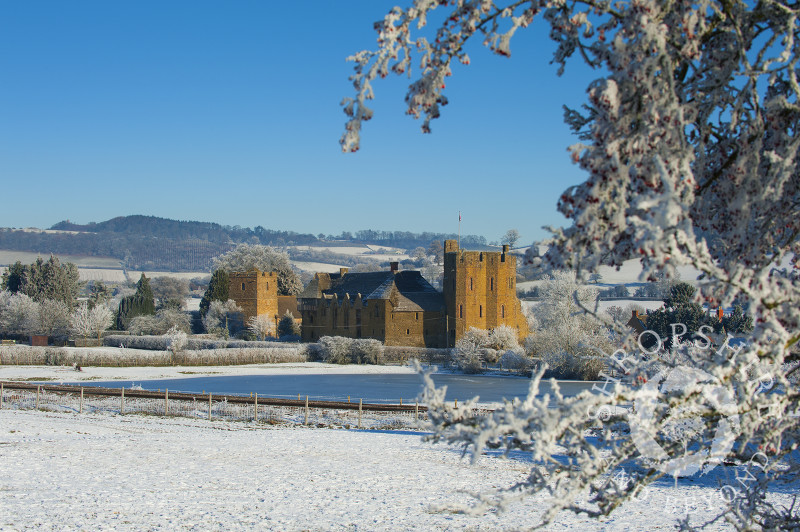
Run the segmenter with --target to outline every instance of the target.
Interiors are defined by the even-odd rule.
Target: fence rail
[[[325,426],[337,426],[378,429],[418,428],[427,417],[427,407],[423,405],[382,404],[311,400],[307,397],[295,400],[291,399],[253,396],[200,394],[181,392],[139,390],[127,388],[86,387],[71,385],[47,385],[0,380],[0,408],[49,410],[81,413],[88,412],[104,412],[122,414],[138,413],[229,420],[249,420],[274,424],[299,424]]]

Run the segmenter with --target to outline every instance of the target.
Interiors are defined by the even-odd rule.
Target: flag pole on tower
[[[460,242],[461,224],[461,211],[459,211],[459,215],[458,234],[458,246],[460,250]]]

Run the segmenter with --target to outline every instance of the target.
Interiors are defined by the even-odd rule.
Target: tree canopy
[[[372,118],[373,81],[391,74],[408,74],[419,64],[406,94],[407,114],[420,119],[425,133],[447,103],[444,82],[454,63],[469,64],[468,50],[476,39],[501,56],[510,56],[512,37],[542,16],[557,47],[553,59],[561,72],[574,57],[597,69],[598,78],[587,87],[588,100],[582,111],[565,109],[565,119],[580,141],[569,148],[572,160],[585,171],[585,181],[564,191],[557,207],[572,225],[555,229],[543,262],[550,267],[573,270],[581,277],[603,265],[620,267],[627,259],[638,259],[643,266],[642,281],[675,277],[679,267],[690,266],[702,272],[701,299],[711,307],[742,303],[756,325],[742,348],[687,345],[679,358],[638,352],[636,343],[620,329],[622,348],[607,360],[626,377],[607,381],[602,393],[557,401],[556,405],[537,399],[539,378],[534,379],[529,400],[484,417],[449,406],[428,381],[429,415],[434,425],[434,437],[473,446],[477,456],[486,445],[533,450],[535,466],[525,484],[479,500],[478,510],[524,493],[549,492],[552,496],[542,520],[550,523],[562,508],[597,516],[611,512],[663,474],[676,475],[718,465],[732,453],[742,463],[752,459],[755,449],[770,449],[769,465],[758,480],[738,487],[724,511],[727,521],[743,529],[756,522],[768,528],[778,523],[800,526],[798,508],[784,510],[773,505],[766,495],[771,484],[799,480],[800,462],[795,451],[800,434],[800,419],[786,414],[800,411],[800,396],[796,386],[800,333],[800,171],[798,164],[800,97],[797,68],[800,35],[798,2],[721,0],[698,0],[693,2],[554,0],[491,2],[480,0],[417,0],[407,7],[395,7],[376,25],[377,49],[355,53],[354,95],[342,100],[348,123],[339,143],[346,152],[358,151],[362,124]],[[601,424],[599,441],[585,439],[586,413],[632,403],[629,438]],[[686,411],[703,412],[690,440],[663,437]],[[665,391],[654,386],[687,363],[695,384]],[[721,389],[731,397],[725,408],[705,400]],[[780,393],[767,394],[753,372],[765,374]],[[657,411],[643,407],[660,395],[672,408]],[[607,478],[623,469],[630,481],[612,484]],[[722,425],[734,432],[720,444],[714,436]],[[651,441],[663,454],[650,454],[636,442]],[[578,501],[586,487],[592,488],[587,505]],[[696,393],[704,381],[717,391]],[[645,423],[637,416],[644,410],[653,414]],[[728,417],[736,415],[735,430]],[[428,20],[443,21],[427,27]]]
[[[246,272],[253,269],[265,272],[277,271],[278,295],[297,295],[302,291],[303,287],[301,280],[292,267],[287,253],[268,246],[241,244],[234,249],[214,259],[214,270],[224,269],[228,272]]]

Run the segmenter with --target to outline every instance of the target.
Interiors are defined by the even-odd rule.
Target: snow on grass
[[[540,496],[512,504],[506,512],[470,516],[437,509],[471,503],[469,492],[485,492],[523,480],[531,465],[521,452],[505,460],[494,454],[482,456],[474,466],[458,449],[423,442],[419,433],[400,431],[368,431],[272,426],[260,424],[132,415],[104,415],[0,410],[0,493],[2,497],[0,529],[66,530],[70,529],[173,530],[517,530],[535,525],[544,507]],[[687,483],[676,488],[667,482],[656,485],[644,501],[626,503],[612,518],[599,521],[564,513],[547,530],[668,530],[688,509],[695,523],[722,504],[712,482]]]
[[[411,374],[415,371],[409,366],[349,365],[326,364],[318,362],[305,362],[301,363],[260,364],[227,366],[173,366],[151,367],[83,367],[79,373],[69,366],[30,366],[0,365],[0,380],[18,380],[70,382],[98,380],[105,381],[116,381],[171,379],[183,379],[188,377],[213,376],[285,375],[367,374]]]

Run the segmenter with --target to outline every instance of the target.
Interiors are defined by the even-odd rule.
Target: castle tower
[[[262,315],[267,315],[271,317],[277,330],[278,313],[277,272],[263,272],[256,270],[251,270],[247,272],[233,272],[229,274],[229,297],[242,309],[243,323],[245,327],[249,318]]]
[[[446,321],[448,346],[453,346],[466,332],[470,327],[488,330],[503,325],[517,329],[519,339],[523,339],[528,333],[527,321],[522,311],[521,304],[516,295],[516,256],[509,254],[509,246],[503,246],[502,252],[470,251],[460,250],[455,240],[446,240],[444,247],[444,274],[443,289],[447,315]]]

